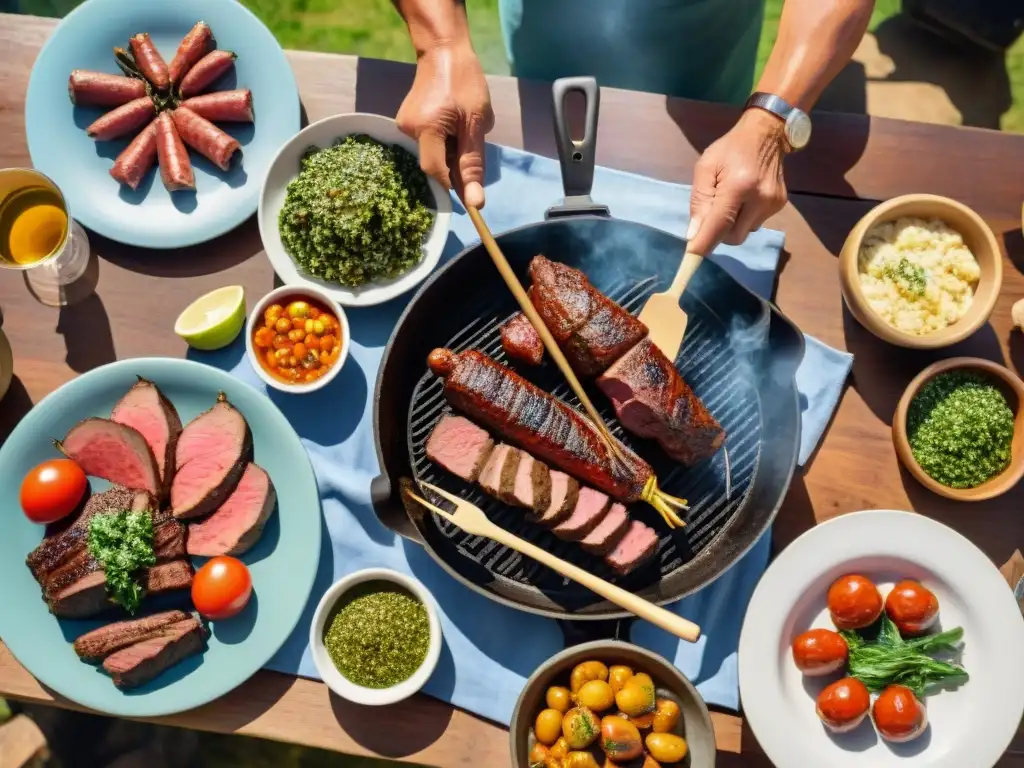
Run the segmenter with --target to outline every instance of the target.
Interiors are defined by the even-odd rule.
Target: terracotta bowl
[[[715,734],[707,706],[691,682],[673,665],[660,656],[630,643],[616,640],[600,640],[573,646],[553,656],[537,669],[526,683],[516,705],[510,725],[511,768],[528,768],[528,755],[534,744],[532,726],[537,714],[545,708],[545,695],[548,687],[555,685],[568,686],[571,671],[580,662],[596,660],[610,666],[618,664],[629,666],[636,672],[646,672],[654,680],[658,698],[672,698],[680,708],[680,720],[674,732],[686,739],[689,749],[687,758],[677,765],[689,768],[714,768],[716,757]],[[610,710],[605,714],[615,714]]]
[[[987,360],[977,358],[959,357],[938,362],[923,370],[909,385],[899,401],[892,425],[893,441],[900,460],[907,469],[919,482],[930,490],[944,497],[961,501],[979,501],[999,496],[1014,487],[1024,474],[1024,382],[1007,368]],[[944,485],[929,476],[913,457],[906,432],[907,413],[911,401],[925,383],[940,373],[960,369],[974,370],[987,376],[1003,394],[1015,416],[1015,429],[1011,447],[1011,458],[1009,466],[1000,474],[980,485],[970,489],[955,489]]]
[[[860,220],[847,237],[839,257],[840,280],[844,299],[851,313],[859,323],[883,340],[898,346],[919,349],[934,349],[952,345],[970,336],[987,322],[1000,292],[1002,280],[1002,257],[995,235],[982,218],[968,207],[952,199],[933,195],[913,194],[893,198],[876,206]],[[904,217],[937,218],[959,233],[979,264],[981,275],[971,306],[963,318],[946,328],[921,336],[905,333],[890,326],[871,308],[863,294],[859,280],[858,255],[865,236],[875,225]]]

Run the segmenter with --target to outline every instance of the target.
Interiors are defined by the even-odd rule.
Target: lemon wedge
[[[222,348],[233,342],[245,324],[246,318],[245,294],[243,286],[228,286],[213,291],[198,298],[179,315],[174,326],[175,333],[195,349],[209,351]]]

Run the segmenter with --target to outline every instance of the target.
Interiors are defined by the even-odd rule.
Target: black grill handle
[[[385,473],[371,479],[370,490],[371,503],[378,518],[383,525],[395,533],[420,545],[424,545],[424,539],[411,519],[401,498],[395,498],[401,491],[393,488],[390,478]]]
[[[546,219],[576,215],[610,215],[609,209],[605,206],[594,203],[590,195],[592,188],[595,167],[597,132],[600,98],[600,90],[594,77],[568,77],[556,80],[552,87],[554,130],[561,168],[565,198],[563,204],[551,207],[545,215]],[[573,141],[565,111],[566,98],[570,92],[580,92],[586,98],[584,136],[579,142]]]
[[[629,641],[630,628],[633,618],[597,620],[578,621],[561,619],[557,620],[565,640],[565,647],[569,647],[599,640],[620,640]]]

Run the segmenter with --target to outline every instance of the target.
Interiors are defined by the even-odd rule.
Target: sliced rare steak
[[[503,467],[509,454],[513,449],[507,444],[502,443],[495,447],[490,454],[479,476],[478,482],[485,492],[496,498],[500,497],[500,491],[502,472]]]
[[[198,618],[193,616],[164,628],[159,635],[142,640],[117,651],[104,660],[103,668],[112,678],[115,685],[122,689],[134,688],[150,681],[166,670],[188,657],[199,653],[205,648],[206,630]]]
[[[535,512],[547,510],[550,503],[551,491],[550,469],[544,464],[536,460],[528,453],[520,451],[520,457],[513,484],[512,495],[515,505],[523,507]]]
[[[442,416],[428,438],[426,446],[426,454],[428,459],[468,483],[476,482],[480,475],[495,443],[485,431],[464,417],[454,415],[449,413]]]
[[[593,554],[600,556],[608,554],[625,534],[629,526],[630,519],[626,510],[622,504],[614,503],[603,519],[580,543],[583,548]]]
[[[157,636],[166,628],[171,625],[189,618],[185,611],[171,610],[144,617],[108,624],[79,636],[74,642],[73,646],[76,653],[82,660],[91,663],[97,663],[112,653],[142,640]]]
[[[502,347],[509,357],[533,366],[539,365],[543,361],[544,348],[542,340],[536,330],[525,315],[521,312],[515,314],[501,327],[500,332]]]
[[[94,570],[86,574],[54,596],[47,600],[51,611],[55,616],[66,618],[86,618],[117,607],[107,596],[105,577],[102,570]],[[191,589],[193,574],[192,565],[186,560],[175,560],[170,562],[159,564],[143,572],[142,577],[143,588],[147,595],[155,595]]]
[[[561,538],[571,541],[580,541],[588,535],[599,524],[606,514],[609,507],[610,501],[608,496],[594,489],[587,487],[581,487],[575,507],[568,518],[553,528],[554,533]]]
[[[110,417],[112,421],[133,428],[141,434],[149,446],[155,458],[163,495],[168,491],[174,474],[176,444],[182,430],[180,418],[172,403],[167,399],[153,382],[140,377],[138,381],[115,406]]]
[[[273,484],[265,471],[255,464],[249,463],[238,485],[222,506],[206,518],[189,525],[187,547],[188,554],[195,556],[239,555],[247,551],[258,541],[264,526],[274,509],[276,501],[276,494]]]
[[[523,456],[526,455],[522,451],[511,446],[501,467],[498,495],[498,498],[508,504],[515,505],[516,501],[514,494],[515,484],[519,466]]]
[[[103,418],[88,418],[74,426],[67,434],[63,441],[54,441],[57,448],[78,464],[86,474],[108,480],[113,484],[146,491],[159,498],[161,487],[160,477],[152,450],[141,433],[133,428]]]
[[[549,476],[551,487],[550,494],[550,501],[547,507],[542,510],[538,509],[536,519],[541,524],[550,527],[555,526],[567,519],[572,513],[576,506],[580,489],[578,481],[565,473],[555,470],[549,470]]]
[[[655,553],[658,543],[658,537],[654,530],[639,521],[632,520],[626,532],[609,554],[605,556],[605,562],[619,573],[624,575],[634,570]]]
[[[179,438],[176,451],[175,474],[171,485],[170,498],[172,513],[177,518],[201,517],[211,513],[223,504],[236,487],[247,464],[251,458],[252,444],[250,430],[242,414],[229,403],[222,392],[216,404],[185,426]]]

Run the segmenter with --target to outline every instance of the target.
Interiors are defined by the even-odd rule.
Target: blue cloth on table
[[[317,676],[308,648],[308,630],[315,605],[328,586],[342,575],[367,566],[389,567],[417,576],[434,595],[441,612],[445,643],[438,669],[426,686],[427,693],[506,725],[524,681],[540,663],[562,648],[565,642],[557,622],[508,608],[465,588],[440,568],[423,549],[396,536],[379,523],[369,502],[369,483],[378,472],[372,428],[372,391],[385,344],[408,297],[374,308],[348,310],[352,336],[351,355],[336,380],[321,392],[296,397],[274,391],[268,393],[293,424],[309,452],[321,492],[326,529],[316,583],[299,625],[267,667],[312,678]],[[705,633],[697,644],[684,643],[641,621],[633,623],[632,640],[674,660],[710,703],[737,709],[736,654],[739,630],[745,608],[767,562],[770,537],[766,536],[716,582],[672,607],[700,625]],[[489,144],[486,219],[495,233],[541,220],[547,207],[559,201],[563,194],[557,161]],[[594,199],[610,206],[613,214],[682,235],[688,223],[689,188],[598,167],[593,188]],[[807,349],[797,376],[803,411],[801,462],[814,450],[830,418],[851,365],[851,357],[807,337]],[[779,231],[759,230],[741,247],[722,246],[712,258],[754,291],[766,297],[771,293],[784,237]],[[193,353],[195,359],[225,368],[257,388],[263,387],[244,354],[244,344],[240,341],[220,353]],[[449,258],[478,239],[471,222],[458,204],[444,258]]]

